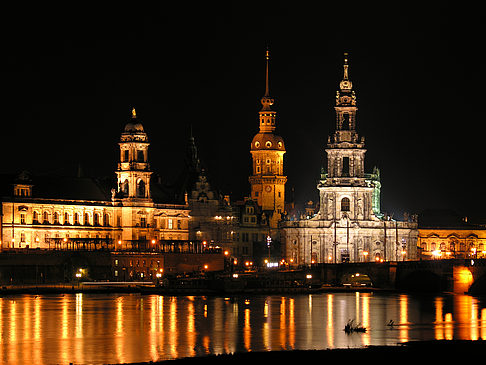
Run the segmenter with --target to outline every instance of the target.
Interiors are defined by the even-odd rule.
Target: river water
[[[257,351],[359,347],[367,345],[394,345],[402,341],[440,339],[471,339],[486,338],[486,304],[477,298],[465,295],[418,296],[401,294],[353,293],[327,293],[307,295],[268,295],[229,298],[197,296],[178,297],[132,294],[78,294],[51,295],[15,295],[0,297],[0,363],[63,364],[121,363],[159,360],[243,351]],[[367,328],[367,332],[348,335],[342,330],[349,319],[360,323]],[[392,320],[395,326],[386,326]]]

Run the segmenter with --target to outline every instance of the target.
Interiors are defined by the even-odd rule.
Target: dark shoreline
[[[105,294],[116,293],[137,293],[149,295],[154,294],[172,296],[221,296],[244,295],[261,295],[284,294],[290,295],[295,294],[313,294],[331,292],[389,292],[394,293],[403,291],[392,289],[385,289],[369,287],[353,287],[341,286],[337,287],[327,286],[316,288],[270,288],[231,290],[188,289],[172,288],[166,288],[130,285],[122,286],[118,285],[114,286],[107,285],[101,286],[80,286],[77,284],[56,284],[52,285],[18,285],[0,286],[0,296],[6,295],[25,294],[39,295],[42,294],[58,294],[91,293]]]
[[[486,341],[480,340],[447,340],[413,341],[383,346],[370,346],[358,348],[342,348],[319,350],[290,350],[259,352],[242,352],[229,354],[211,355],[196,357],[190,357],[152,362],[123,363],[127,365],[186,364],[201,364],[225,361],[234,361],[247,364],[258,361],[288,363],[292,361],[310,361],[314,363],[325,361],[355,361],[359,362],[370,361],[374,363],[388,363],[392,361],[415,360],[413,361],[427,360],[452,362],[457,360],[476,361],[484,358],[486,351]]]

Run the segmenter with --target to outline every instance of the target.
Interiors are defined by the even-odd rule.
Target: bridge
[[[321,264],[312,267],[313,276],[323,283],[335,286],[350,285],[360,285],[370,283],[374,288],[393,289],[408,291],[431,292],[445,292],[479,294],[486,294],[486,259],[449,259],[445,260],[432,260],[376,263],[375,262],[359,263]]]

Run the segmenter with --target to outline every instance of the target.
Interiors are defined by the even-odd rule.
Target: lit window
[[[48,212],[44,212],[43,215],[43,222],[44,224],[48,224],[49,222],[49,214]]]
[[[341,200],[341,211],[350,211],[350,202],[349,198],[345,197]]]

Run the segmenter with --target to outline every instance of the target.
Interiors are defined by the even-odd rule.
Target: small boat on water
[[[345,324],[344,331],[348,334],[350,334],[354,332],[366,332],[366,327],[363,327],[360,323],[356,324],[355,325],[354,320],[349,320],[346,325]]]

